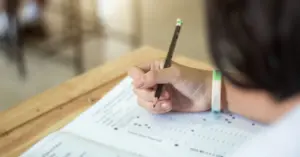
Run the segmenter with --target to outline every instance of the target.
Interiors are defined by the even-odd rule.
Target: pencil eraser
[[[184,23],[183,22],[182,20],[178,18],[177,21],[176,25],[180,26]]]

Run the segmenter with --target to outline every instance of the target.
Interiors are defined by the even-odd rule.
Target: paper
[[[145,156],[167,156],[212,157],[226,157],[238,148],[246,141],[250,139],[264,127],[260,125],[242,118],[236,115],[226,114],[221,114],[218,118],[210,113],[174,113],[159,115],[154,115],[149,113],[144,109],[138,106],[136,98],[131,89],[131,80],[126,78],[106,96],[92,107],[64,128],[63,131],[72,133],[88,139],[92,139],[97,142],[114,147]]]
[[[60,132],[56,133],[54,133],[48,136],[44,139],[35,145],[29,150],[20,157],[100,157],[98,156],[105,157],[140,157],[137,155],[131,154],[127,152],[125,152],[102,145],[99,144],[92,141],[88,141],[80,138],[81,137],[73,136],[73,135]]]

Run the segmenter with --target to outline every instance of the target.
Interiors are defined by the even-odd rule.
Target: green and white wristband
[[[213,72],[212,89],[211,106],[211,108],[212,112],[217,113],[219,113],[221,110],[221,94],[222,78],[222,73],[218,70],[214,70]]]

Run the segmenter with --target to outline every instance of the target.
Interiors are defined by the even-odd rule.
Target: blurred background
[[[205,23],[205,13],[204,0],[191,0],[187,1],[177,0],[62,0],[0,0],[0,111],[16,105],[22,101],[27,99],[48,89],[58,85],[71,78],[103,64],[145,45],[167,51],[173,34],[177,17],[181,18],[184,23],[175,53],[198,59],[205,62],[209,62],[209,58],[207,54]]]

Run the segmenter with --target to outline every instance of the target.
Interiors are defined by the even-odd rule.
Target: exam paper
[[[26,152],[20,156],[23,157],[100,157],[98,156],[105,157],[140,157],[140,156],[121,151],[116,149],[95,143],[96,142],[86,140],[71,134],[67,134],[62,132],[57,132],[52,134],[51,134],[41,141],[36,144]]]
[[[148,112],[144,109],[138,106],[135,96],[131,88],[131,78],[126,78],[116,87],[101,100],[64,128],[63,131],[70,132],[88,139],[92,139],[97,142],[142,155],[151,157],[164,156],[214,157],[226,157],[232,153],[246,141],[254,137],[264,127],[259,124],[247,120],[235,115],[225,113],[218,116],[210,113],[172,113],[160,115],[155,115]]]

